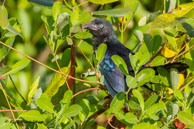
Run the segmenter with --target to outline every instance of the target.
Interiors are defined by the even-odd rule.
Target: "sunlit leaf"
[[[154,70],[150,68],[147,68],[142,70],[137,74],[136,79],[138,83],[137,86],[141,86],[147,82],[148,82],[154,77],[155,73],[155,71]]]
[[[101,62],[105,55],[107,49],[107,45],[103,43],[101,43],[98,48],[96,52],[96,59],[100,62]]]
[[[147,110],[149,108],[157,101],[158,97],[157,95],[153,95],[149,97],[145,102],[145,110]]]
[[[138,120],[137,118],[133,113],[129,112],[125,114],[125,121],[126,121],[131,124],[136,124]]]
[[[122,107],[124,103],[125,99],[125,94],[123,92],[119,92],[121,93],[116,94],[113,99],[110,105],[110,111],[113,113],[120,111],[120,110]]]
[[[175,97],[176,97],[181,100],[183,100],[183,96],[180,90],[179,89],[175,89],[174,92]]]
[[[126,80],[127,86],[130,88],[135,88],[137,85],[136,79],[133,77],[129,75],[127,75]]]
[[[153,29],[154,28],[172,28],[177,25],[179,25],[185,21],[187,17],[188,18],[193,18],[194,14],[194,3],[192,2],[189,3],[181,5],[176,9],[172,10],[171,13],[167,13],[163,14],[160,15],[155,18],[151,25]]]
[[[181,112],[178,112],[177,117],[179,120],[185,124],[192,125],[194,125],[194,120],[191,114],[188,113],[183,111],[179,111]]]
[[[79,39],[85,39],[93,37],[92,36],[92,34],[88,32],[81,32],[77,33],[73,36]]]
[[[37,106],[43,110],[45,110],[51,113],[54,113],[53,107],[54,108],[53,104],[51,103],[51,99],[48,95],[47,97],[47,94],[43,93],[40,97],[40,98],[36,100],[36,104],[39,105]]]
[[[72,105],[71,104],[70,108],[65,111],[63,115],[67,117],[72,117],[78,115],[78,114],[82,109],[82,107],[80,105],[76,104]]]
[[[46,114],[40,114],[40,112],[36,110],[32,110],[30,111],[25,112],[21,114],[20,113],[20,118],[21,116],[24,120],[33,122],[38,121],[36,122],[41,122],[46,121],[44,120],[48,117],[47,116]]]
[[[101,15],[115,17],[123,17],[129,14],[132,10],[128,8],[122,8],[118,9],[106,10],[101,11],[97,11],[93,12],[93,15]]]
[[[12,64],[12,69],[8,72],[3,75],[6,75],[13,74],[21,70],[27,66],[30,62],[30,60],[26,58],[23,59],[17,62],[13,65]]]
[[[120,0],[87,0],[90,2],[96,4],[105,4],[112,3],[118,1]]]
[[[0,8],[0,27],[2,27],[4,29],[8,28],[9,24],[8,18],[7,17],[2,8]]]
[[[113,61],[120,70],[126,75],[128,75],[128,71],[127,66],[123,58],[117,55],[114,55],[111,57]]]
[[[136,89],[135,88],[132,92],[133,94],[138,100],[140,104],[140,106],[143,112],[144,110],[144,99],[140,91]]]
[[[142,122],[136,125],[134,125],[132,129],[157,129],[159,128],[155,125],[148,123],[150,122],[144,123],[146,122]]]
[[[151,117],[153,119],[157,120],[158,119],[155,115],[156,113],[162,110],[166,110],[166,104],[165,106],[164,101],[163,103],[162,101],[158,103],[153,105],[149,108],[148,109],[146,112],[147,115],[148,113],[149,117]]]
[[[40,75],[32,84],[30,87],[30,92],[28,94],[28,106],[31,102],[32,98],[36,91],[38,87],[40,79]]]
[[[45,92],[43,93],[45,93],[49,96],[51,97],[55,95],[59,89],[65,82],[67,77],[63,77],[61,74],[57,73],[56,73],[48,85],[48,86]],[[68,73],[68,69],[69,68],[65,67],[61,69],[64,74],[67,74]]]
[[[179,73],[177,69],[171,68],[170,71],[170,78],[172,89],[176,89],[178,85],[179,81]]]

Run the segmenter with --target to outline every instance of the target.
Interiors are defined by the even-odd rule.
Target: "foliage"
[[[17,2],[13,0],[8,0],[0,6],[0,129],[9,128],[80,128],[87,129],[94,128],[101,129],[115,127],[119,128],[124,125],[124,128],[140,129],[171,128],[194,128],[194,86],[194,2],[187,0],[164,0],[163,2],[151,0],[92,0],[84,1],[66,0],[62,1],[44,0],[18,0]],[[96,57],[93,56],[93,48],[91,41],[92,35],[87,31],[82,29],[82,25],[91,21],[97,17],[101,17],[110,21],[113,25],[117,36],[124,44],[124,45],[137,53],[129,56],[132,66],[135,73],[135,77],[130,76],[125,62],[120,56],[114,55],[112,59],[118,68],[125,74],[129,90],[125,93],[118,93],[112,100],[109,95],[103,84],[103,76],[99,75],[98,66],[103,58],[107,48],[107,44],[101,44],[95,53]],[[190,66],[186,71],[179,71],[175,68],[167,69],[160,67],[156,69],[152,67],[171,63],[175,62],[183,62]],[[148,68],[141,70],[143,66],[148,66]],[[147,88],[143,88],[146,84]]]

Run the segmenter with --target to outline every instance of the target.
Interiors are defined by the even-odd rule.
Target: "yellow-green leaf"
[[[28,95],[28,106],[31,102],[32,98],[36,91],[38,87],[40,79],[40,76],[38,76],[38,78],[34,81],[30,87],[30,91]]]

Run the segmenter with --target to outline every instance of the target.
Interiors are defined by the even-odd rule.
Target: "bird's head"
[[[96,18],[98,19],[96,19],[93,21],[89,23],[84,26],[84,29],[88,29],[94,36],[95,37],[99,38],[104,37],[102,38],[108,37],[112,35],[114,35],[114,31],[111,23],[108,21],[104,19]]]

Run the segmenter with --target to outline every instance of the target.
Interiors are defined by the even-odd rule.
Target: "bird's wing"
[[[120,92],[123,92],[127,90],[126,86],[125,77],[123,73],[119,70],[110,58],[108,59],[105,58],[101,63],[100,66],[100,70],[102,75],[104,75],[104,83],[105,85],[112,97],[114,97],[114,95]]]

